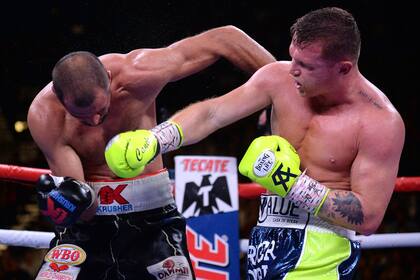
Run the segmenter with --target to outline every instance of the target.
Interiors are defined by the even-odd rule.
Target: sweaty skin
[[[272,63],[258,70],[248,82],[236,89],[222,96],[191,105],[171,118],[182,127],[184,135],[184,145],[195,143],[214,131],[262,109],[269,105],[272,105],[271,122],[272,134],[284,137],[296,148],[301,159],[301,170],[307,169],[307,174],[331,189],[329,194],[318,215],[334,224],[340,225],[363,234],[371,234],[377,229],[382,219],[393,191],[405,135],[403,122],[399,114],[384,94],[360,73],[357,66],[348,61],[332,64],[321,58],[321,44],[315,43],[299,50],[292,42],[290,49],[292,60]],[[196,119],[205,120],[197,124]]]
[[[234,27],[225,27],[208,32],[180,41],[166,48],[158,49],[143,49],[135,50],[127,54],[109,54],[99,57],[111,76],[111,105],[107,116],[102,124],[95,126],[86,125],[83,121],[83,113],[79,119],[68,113],[53,92],[50,83],[36,96],[29,110],[28,117],[29,124],[32,135],[43,151],[54,174],[72,176],[78,179],[84,179],[83,172],[87,178],[98,179],[115,177],[107,167],[104,158],[103,151],[108,140],[117,133],[124,131],[141,128],[151,128],[156,124],[155,99],[165,85],[169,82],[175,81],[203,69],[213,63],[220,57],[225,57],[244,70],[251,73],[267,63],[274,61],[273,57],[260,46]],[[162,168],[162,162],[160,158],[147,167],[146,172],[151,172]],[[231,36],[236,39],[235,45],[227,40]]]
[[[28,111],[28,124],[33,138],[43,152],[54,175],[61,176],[70,176],[79,180],[112,179],[116,177],[107,167],[104,156],[104,150],[107,142],[115,135],[124,131],[139,129],[148,129],[156,126],[156,108],[155,99],[167,83],[175,81],[198,72],[223,57],[241,69],[251,74],[264,65],[275,61],[274,57],[242,31],[232,26],[225,26],[207,31],[198,35],[181,40],[165,48],[157,49],[138,49],[126,54],[109,54],[99,57],[109,74],[111,99],[107,100],[104,94],[98,93],[94,104],[87,109],[65,108],[55,95],[52,88],[52,82],[45,86],[35,98]],[[163,167],[160,155],[145,169],[145,173],[157,171]],[[71,109],[71,114],[65,109]]]

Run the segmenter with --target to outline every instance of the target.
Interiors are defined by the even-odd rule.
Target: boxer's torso
[[[272,133],[284,137],[290,141],[299,153],[301,160],[301,170],[307,169],[308,174],[324,184],[335,189],[350,189],[350,176],[352,164],[357,154],[360,137],[364,137],[366,131],[373,125],[379,125],[396,112],[389,100],[375,87],[365,80],[355,81],[356,87],[350,101],[341,105],[326,107],[322,109],[309,98],[301,97],[291,76],[278,87],[283,89],[273,95],[273,108],[271,117],[272,127]]]
[[[69,114],[64,107],[56,97],[51,88],[51,83],[45,87],[35,99],[33,105],[44,111],[46,116],[45,121],[50,122],[48,128],[52,130],[59,130],[57,141],[72,148],[80,158],[86,179],[93,179],[116,178],[107,167],[104,156],[105,146],[110,139],[117,134],[126,131],[138,129],[149,129],[156,125],[155,99],[166,82],[159,79],[159,71],[148,70],[146,66],[144,71],[135,70],[138,83],[134,86],[129,84],[130,66],[126,66],[122,55],[114,55],[101,59],[106,69],[111,72],[111,104],[105,120],[98,126],[88,126]],[[162,160],[159,156],[145,169],[144,173],[153,172],[162,168]],[[45,137],[49,137],[49,133],[45,130]]]

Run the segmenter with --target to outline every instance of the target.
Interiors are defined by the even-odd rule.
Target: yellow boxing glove
[[[255,139],[251,144],[247,150],[239,165],[239,172],[243,175],[258,183],[270,191],[283,197],[285,197],[293,185],[297,177],[301,174],[300,168],[300,159],[296,151],[288,141],[281,137],[273,135],[271,136],[263,136]]]
[[[270,191],[293,202],[299,207],[315,215],[317,215],[329,192],[328,188],[300,171],[300,159],[294,147],[285,139],[275,135],[270,136],[263,136],[255,139],[249,147],[239,165],[239,172],[253,181],[258,183]]]
[[[150,130],[139,130],[124,132],[116,135],[109,141],[105,149],[105,158],[108,166],[115,175],[124,178],[130,178],[139,175],[144,169],[146,165],[150,162],[160,153],[164,153],[175,149],[181,146],[183,137],[181,129],[177,123],[167,121],[157,126]]]

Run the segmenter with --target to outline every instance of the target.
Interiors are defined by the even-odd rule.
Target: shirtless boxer
[[[193,74],[209,66],[220,58],[224,58],[243,70],[251,74],[264,65],[275,61],[272,55],[243,32],[232,25],[208,30],[198,35],[184,39],[165,48],[155,49],[136,49],[127,54],[107,54],[98,58],[89,52],[70,53],[58,61],[52,72],[52,80],[35,98],[28,112],[28,123],[32,136],[44,154],[54,176],[45,175],[40,178],[38,195],[41,212],[56,223],[56,236],[36,279],[107,279],[163,279],[162,275],[171,279],[194,279],[186,246],[185,233],[185,220],[177,211],[171,191],[168,173],[163,167],[160,156],[146,168],[141,177],[127,180],[118,179],[107,167],[103,153],[106,143],[116,134],[127,130],[148,129],[156,125],[156,98],[166,84]]]
[[[138,169],[159,153],[185,145],[196,143],[211,133],[240,119],[271,105],[271,127],[273,135],[256,138],[248,149],[239,166],[239,171],[269,190],[261,199],[260,213],[257,226],[252,230],[248,253],[248,279],[351,279],[360,256],[360,245],[351,239],[355,231],[367,235],[375,232],[382,220],[393,191],[405,135],[404,124],[398,112],[384,94],[361,74],[357,65],[360,49],[360,35],[356,22],[351,14],[339,8],[324,8],[309,13],[298,19],[291,28],[292,39],[289,49],[291,60],[272,63],[260,69],[245,84],[222,96],[194,104],[177,113],[168,121],[148,131],[144,130],[119,134],[110,141],[105,152],[108,164],[115,171]],[[120,151],[123,145],[125,154]]]

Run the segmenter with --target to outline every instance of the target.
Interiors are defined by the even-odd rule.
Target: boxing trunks
[[[176,279],[185,280],[194,279],[191,263],[188,253],[185,233],[186,221],[177,210],[172,193],[168,172],[164,170],[153,175],[137,177],[133,179],[95,182],[88,182],[94,189],[97,194],[99,204],[96,215],[90,222],[79,221],[71,227],[64,228],[56,227],[56,237],[51,241],[50,250],[44,258],[44,262],[36,279],[58,279],[62,280],[85,279],[113,279],[172,280]]]
[[[249,242],[247,266],[247,279],[253,280],[266,279],[304,279],[351,279],[360,258],[360,245],[358,241],[353,241],[355,232],[331,224],[300,209],[293,203],[288,200],[275,195],[261,195],[261,203],[257,226],[253,228]]]

